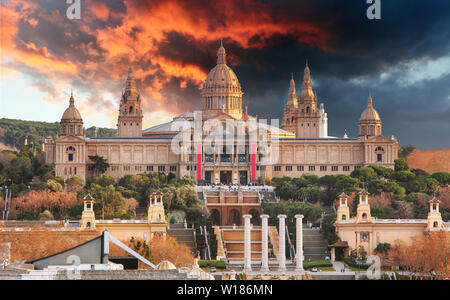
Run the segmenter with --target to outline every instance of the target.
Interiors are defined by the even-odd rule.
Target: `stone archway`
[[[213,226],[214,225],[220,226],[221,224],[220,212],[216,209],[212,209],[210,212],[210,218],[211,218],[213,222]]]
[[[226,225],[233,225],[240,226],[241,224],[241,213],[236,209],[231,209],[228,216],[228,224]]]
[[[260,214],[258,210],[253,208],[249,210],[249,214],[252,216],[251,220],[251,224],[256,225],[254,226],[259,226],[261,224],[260,221]]]

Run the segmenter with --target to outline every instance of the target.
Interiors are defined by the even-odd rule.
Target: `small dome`
[[[176,266],[172,263],[170,261],[164,260],[160,262],[156,267],[157,270],[169,270],[176,269]]]
[[[74,99],[72,94],[70,98],[69,106],[65,111],[62,116],[61,121],[65,120],[68,121],[73,121],[77,120],[82,121],[81,115],[74,105]]]
[[[226,65],[226,54],[223,45],[221,45],[218,51],[217,65],[210,71],[204,83],[203,87],[203,91],[212,92],[241,92],[241,86],[236,75],[232,69]]]
[[[362,112],[360,119],[360,121],[381,121],[381,120],[378,113],[374,108],[373,106],[373,102],[371,96],[369,96],[367,108]]]

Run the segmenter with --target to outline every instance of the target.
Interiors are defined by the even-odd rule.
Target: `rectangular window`
[[[327,171],[327,166],[320,166],[320,171]]]
[[[347,171],[346,172],[350,171],[350,167],[348,166],[343,166],[343,171]]]
[[[281,171],[281,166],[274,166],[274,171]]]
[[[286,166],[286,171],[292,171],[292,166]]]
[[[377,162],[382,162],[382,154],[377,154]]]
[[[146,168],[147,172],[152,172],[153,170],[153,166],[147,166]]]
[[[158,172],[164,172],[165,170],[165,166],[158,166]]]
[[[170,172],[176,172],[177,168],[176,166],[170,166]]]
[[[304,171],[304,166],[297,166],[297,171]]]
[[[309,166],[308,170],[311,171],[315,171],[315,166]]]
[[[361,168],[361,166],[355,166],[354,168],[355,170]]]
[[[338,166],[332,166],[331,169],[333,171],[338,171]]]
[[[74,154],[70,153],[68,155],[68,161],[73,161],[73,155]]]

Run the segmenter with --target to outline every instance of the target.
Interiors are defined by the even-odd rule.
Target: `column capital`
[[[251,219],[252,217],[252,215],[247,214],[242,216],[244,217],[242,218],[247,219],[245,218]]]
[[[295,215],[296,220],[298,218],[302,219],[303,217],[304,219],[304,215],[300,214],[299,214]]]
[[[270,216],[266,214],[262,214],[261,216],[260,214],[260,218],[264,219],[268,219],[269,217]]]
[[[287,216],[283,214],[281,215],[276,216],[280,219],[284,219],[288,217]]]

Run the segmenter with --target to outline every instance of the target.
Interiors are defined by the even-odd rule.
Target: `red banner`
[[[202,145],[203,144],[199,143],[197,145],[197,180],[201,180],[202,178],[202,168],[201,170],[202,164],[201,166],[202,160]]]
[[[256,180],[256,145],[257,144],[253,143],[251,145],[251,180],[254,181]]]

